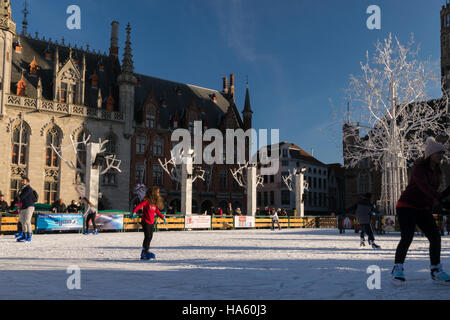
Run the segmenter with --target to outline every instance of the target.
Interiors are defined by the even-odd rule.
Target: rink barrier
[[[310,216],[304,217],[284,216],[280,216],[279,221],[282,228],[337,228],[337,217],[326,217]],[[155,227],[156,231],[166,231],[175,230],[182,231],[187,230],[185,227],[185,216],[179,215],[165,215],[167,224],[164,224],[163,220],[158,218]],[[236,228],[235,221],[240,216],[212,216],[210,227],[202,230],[226,230],[239,229],[243,231],[244,227]],[[17,228],[18,218],[17,214],[4,213],[0,213],[0,234],[9,234],[17,232]],[[124,218],[123,229],[116,231],[123,232],[134,232],[142,230],[140,218],[131,218],[129,214],[124,214]],[[254,224],[247,229],[267,229],[272,227],[272,219],[268,216],[256,216],[254,220]],[[46,233],[46,230],[36,230],[36,216],[39,214],[49,214],[49,212],[35,212],[32,219],[32,227],[34,231],[39,232]],[[390,231],[374,228],[374,232],[380,234],[389,233]],[[359,226],[354,220],[350,228],[353,230],[358,230]],[[398,232],[398,221],[396,221],[394,232]],[[440,226],[441,222],[435,214],[437,225]],[[377,221],[373,224],[382,225],[381,221]],[[450,219],[449,215],[446,219]],[[72,231],[75,232],[82,232],[80,231]]]

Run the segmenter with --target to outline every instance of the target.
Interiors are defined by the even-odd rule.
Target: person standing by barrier
[[[4,200],[4,196],[0,191],[0,213],[6,213],[9,208],[8,203]]]
[[[401,233],[401,239],[396,250],[394,267],[391,273],[393,281],[400,282],[404,282],[405,280],[403,265],[410,245],[413,239],[416,226],[418,226],[428,239],[430,244],[430,260],[431,264],[430,268],[431,278],[438,283],[446,284],[450,284],[450,276],[444,272],[440,262],[441,248],[441,236],[432,213],[432,209],[446,198],[450,193],[449,187],[442,193],[438,192],[442,177],[442,172],[440,166],[441,162],[446,150],[444,146],[433,139],[435,138],[427,138],[424,157],[417,160],[412,170],[409,183],[397,203],[396,209]]]
[[[149,252],[150,246],[151,241],[153,237],[154,227],[156,223],[155,219],[155,215],[158,215],[162,220],[163,218],[165,224],[167,224],[166,220],[159,210],[161,208],[164,206],[162,198],[160,195],[158,187],[150,187],[147,191],[145,196],[140,204],[135,208],[133,212],[135,213],[142,209],[141,223],[143,228],[144,234],[143,248],[141,252],[141,260],[149,260],[156,257],[154,253]]]
[[[338,229],[340,234],[346,233],[345,232],[344,224],[344,220],[345,218],[344,213],[340,213],[337,218]]]
[[[21,208],[19,212],[19,220],[21,224],[22,228],[22,233],[17,239],[18,242],[22,242],[25,241],[30,242],[32,237],[32,225],[31,221],[35,208],[35,203],[37,200],[37,196],[36,192],[32,189],[30,185],[30,181],[28,177],[22,177],[22,187],[19,194],[19,200],[21,204]]]
[[[79,207],[76,203],[75,200],[72,200],[70,205],[67,208],[68,213],[77,213],[79,209]]]
[[[94,227],[93,235],[97,235],[98,233],[97,227],[95,221],[97,212],[93,204],[85,197],[83,199],[82,197],[82,202],[85,206],[85,211],[83,215],[85,219],[85,230],[84,235],[88,235],[90,231],[89,230],[89,222],[92,221],[93,229]]]
[[[276,221],[279,230],[281,230],[281,226],[280,226],[278,214],[276,209],[272,209],[272,216],[271,214],[272,221],[272,225],[271,230],[274,231],[274,225]]]

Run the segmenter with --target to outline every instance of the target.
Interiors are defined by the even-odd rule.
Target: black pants
[[[360,236],[362,240],[364,239],[365,235],[366,234],[367,234],[369,243],[374,242],[374,235],[370,224],[362,224],[360,225],[361,229],[361,233]]]
[[[89,221],[91,220],[95,231],[97,229],[96,226],[95,222],[96,214],[97,213],[91,213],[87,215],[86,220],[86,230],[89,230]]]
[[[397,247],[395,258],[395,263],[404,263],[408,250],[414,236],[416,225],[420,228],[430,242],[430,246],[429,249],[431,265],[436,265],[440,263],[441,243],[441,236],[431,211],[406,208],[397,208],[397,214],[401,232],[401,239]]]
[[[142,225],[144,233],[143,249],[147,251],[148,251],[150,247],[150,243],[152,239],[153,235],[154,228],[154,224],[150,224],[145,222],[142,222]]]

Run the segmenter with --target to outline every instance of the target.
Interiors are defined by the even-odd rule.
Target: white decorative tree
[[[158,160],[161,166],[164,170],[171,178],[174,181],[181,184],[181,212],[187,215],[192,215],[192,184],[198,179],[205,181],[204,177],[205,175],[205,170],[201,169],[201,167],[193,165],[193,161],[194,155],[193,151],[189,151],[188,155],[180,155],[176,156],[182,159],[182,164],[177,166],[177,159],[172,153],[172,158],[169,160],[165,159],[164,164],[159,158]]]
[[[242,187],[246,189],[247,195],[247,215],[255,216],[257,207],[257,196],[256,191],[259,186],[263,186],[263,177],[257,173],[256,165],[247,163],[243,165],[239,164],[239,167],[236,169],[230,169],[231,174],[237,183]]]
[[[115,155],[106,155],[108,156],[101,155],[107,150],[103,147],[109,142],[108,140],[102,141],[100,138],[98,143],[89,143],[90,136],[86,137],[85,133],[80,142],[75,142],[72,135],[70,136],[71,144],[59,150],[54,145],[50,145],[60,159],[67,164],[69,168],[77,172],[84,173],[85,175],[85,197],[89,199],[94,205],[98,209],[99,185],[100,175],[106,174],[109,170],[113,169],[119,172],[121,172],[120,168],[121,160],[117,159]],[[76,163],[63,157],[64,150],[70,149],[75,155],[78,163],[80,164],[81,168],[77,167]],[[83,164],[77,151],[77,146],[81,144],[85,145],[86,149],[86,162]]]
[[[414,44],[412,38],[410,43],[405,46],[390,35],[383,42],[377,41],[376,46],[376,51],[372,59],[366,54],[367,63],[361,63],[362,77],[351,76],[349,94],[349,98],[354,108],[348,112],[343,134],[344,146],[344,164],[346,168],[356,167],[366,160],[375,168],[381,171],[382,175],[381,201],[386,214],[395,214],[395,207],[396,203],[407,184],[407,166],[422,155],[424,143],[429,136],[441,137],[445,139],[449,136],[449,129],[447,117],[448,111],[448,95],[443,89],[443,98],[431,100],[428,95],[427,91],[439,82],[441,78],[435,76],[429,64],[418,60],[418,49],[413,48]]]
[[[292,174],[289,169],[289,175],[285,176],[281,176],[283,181],[287,187],[291,192],[295,189],[295,194],[296,212],[301,216],[299,217],[304,217],[304,192],[309,189],[308,183],[304,179],[304,173],[307,168],[302,168],[300,171],[294,168]]]

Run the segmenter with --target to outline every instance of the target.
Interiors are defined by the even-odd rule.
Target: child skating
[[[151,241],[153,236],[154,226],[156,222],[155,219],[155,215],[157,215],[167,223],[165,217],[160,213],[159,208],[163,208],[164,204],[159,192],[159,187],[150,187],[147,191],[145,196],[142,201],[133,211],[134,214],[143,208],[143,212],[141,218],[141,223],[143,228],[144,234],[143,248],[141,254],[141,260],[148,260],[156,258],[154,253],[149,252],[150,246]]]

